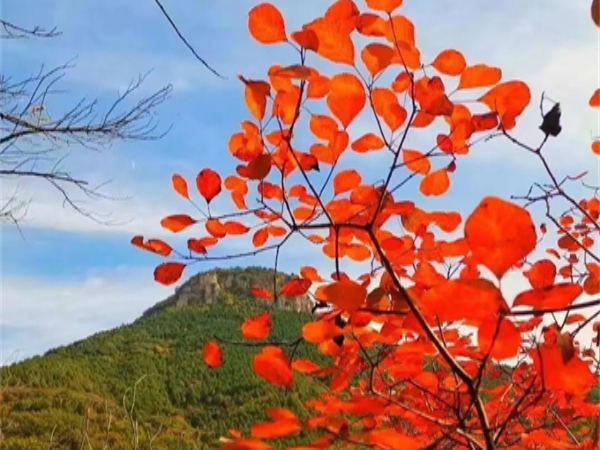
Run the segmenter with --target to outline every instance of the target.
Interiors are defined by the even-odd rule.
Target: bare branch
[[[195,50],[179,30],[178,28],[159,0],[154,0],[164,16],[167,20],[179,38],[184,44],[192,53],[196,59],[210,71],[218,77],[223,79],[227,79],[226,78],[210,66],[203,58],[199,56]]]
[[[161,139],[171,128],[157,132],[156,108],[168,98],[173,88],[169,85],[148,96],[132,100],[145,79],[145,75],[130,83],[123,93],[119,94],[106,111],[99,111],[97,100],[88,101],[84,97],[74,105],[56,114],[50,111],[53,98],[62,91],[58,87],[59,82],[71,66],[70,62],[48,71],[42,66],[38,72],[20,81],[13,82],[10,77],[0,73],[0,180],[15,178],[20,180],[44,179],[63,197],[63,204],[96,222],[105,223],[97,215],[85,210],[72,196],[71,189],[75,189],[89,199],[109,198],[100,192],[100,186],[91,186],[89,181],[73,175],[61,165],[69,155],[68,149],[76,148],[98,151],[108,148],[116,141],[132,141]],[[14,195],[7,199],[3,198],[0,210],[0,223],[12,222],[16,224],[23,219],[30,201],[17,199]]]
[[[39,37],[46,38],[55,37],[61,35],[62,33],[57,31],[56,26],[50,30],[46,30],[38,26],[31,29],[24,28],[2,19],[0,19],[0,25],[4,30],[2,34],[0,34],[0,39],[20,39],[32,37]]]

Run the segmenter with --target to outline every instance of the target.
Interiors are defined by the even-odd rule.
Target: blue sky
[[[139,94],[146,94],[172,83],[173,96],[157,110],[161,126],[174,125],[170,133],[160,141],[121,143],[98,155],[74,148],[65,164],[72,172],[97,181],[113,180],[104,192],[123,199],[116,201],[98,200],[88,206],[122,225],[101,226],[61,206],[60,197],[41,182],[19,181],[19,193],[34,197],[27,217],[20,227],[24,238],[14,226],[2,226],[2,323],[1,361],[24,358],[137,318],[141,312],[174,291],[152,282],[152,270],[160,259],[132,248],[128,241],[135,234],[165,238],[158,222],[164,215],[192,211],[170,188],[171,173],[178,172],[192,180],[200,169],[209,165],[222,174],[232,173],[236,163],[226,149],[228,138],[248,116],[243,101],[243,89],[235,74],[261,79],[271,63],[294,63],[294,54],[284,46],[260,46],[249,37],[246,27],[247,12],[257,1],[243,0],[204,2],[164,0],[165,7],[197,51],[228,79],[218,79],[200,65],[178,40],[152,0],[89,0],[83,3],[66,0],[10,0],[2,4],[2,17],[24,26],[58,27],[63,34],[55,39],[2,42],[0,57],[3,71],[17,79],[38,70],[42,63],[49,69],[76,57],[74,68],[68,70],[60,85],[68,91],[49,104],[49,114],[57,113],[85,96],[106,104],[133,79],[151,70]],[[521,139],[534,145],[540,138],[538,103],[542,91],[562,103],[564,132],[547,146],[548,158],[559,175],[590,170],[589,182],[596,182],[598,162],[588,150],[591,137],[600,133],[599,116],[587,108],[587,100],[598,83],[598,34],[590,22],[588,1],[549,0],[542,6],[534,2],[465,0],[461,2],[438,0],[435,10],[416,0],[405,0],[402,13],[413,20],[424,61],[431,61],[443,48],[461,49],[469,63],[485,63],[502,67],[505,79],[521,78],[531,86],[533,101],[514,133]],[[546,181],[539,163],[503,139],[476,146],[468,157],[459,161],[459,170],[449,193],[442,199],[422,200],[414,184],[402,195],[432,209],[454,209],[466,216],[485,195],[524,194],[533,181]],[[323,0],[304,2],[274,1],[286,16],[288,33],[323,12],[330,2]],[[305,264],[314,263],[326,273],[331,273],[332,263],[296,241],[285,251],[280,268],[292,271]],[[367,179],[380,179],[388,164],[379,154],[359,159],[351,155],[342,161],[345,168],[360,166]],[[374,122],[362,114],[350,130],[354,139],[371,128]],[[420,133],[408,145],[428,151],[436,134]],[[218,250],[224,254],[242,250],[250,244],[241,239]],[[238,263],[272,266],[271,254]],[[312,54],[308,62],[325,71],[332,69]],[[2,183],[3,199],[17,186],[11,181]],[[301,145],[311,144],[307,133],[299,137]],[[364,267],[348,267],[349,273],[361,273]],[[215,208],[230,209],[225,198]],[[523,280],[514,280],[511,290],[517,290]],[[183,242],[187,235],[168,242]]]

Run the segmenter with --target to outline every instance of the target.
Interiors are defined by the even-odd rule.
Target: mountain
[[[244,320],[265,310],[266,303],[250,297],[250,286],[273,287],[273,270],[255,268],[217,269],[196,275],[181,286],[171,297],[149,309],[135,322],[50,351],[43,355],[0,369],[0,447],[4,450],[29,450],[90,449],[94,450],[147,449],[197,449],[214,448],[220,436],[226,436],[230,427],[247,433],[251,424],[268,418],[264,414],[266,407],[279,406],[289,408],[302,418],[308,417],[302,401],[319,395],[323,388],[319,382],[295,374],[295,388],[289,392],[269,385],[251,371],[252,357],[260,348],[244,344],[239,327]],[[286,300],[272,310],[273,329],[269,341],[291,342],[300,335],[302,325],[309,320],[310,298],[299,297]],[[224,366],[217,371],[207,368],[201,356],[202,345],[216,336],[223,340]],[[301,345],[295,352],[296,357],[312,359],[327,364],[327,358],[310,346]],[[281,442],[282,446],[307,444],[313,436],[302,435]],[[293,276],[277,273],[278,289]]]

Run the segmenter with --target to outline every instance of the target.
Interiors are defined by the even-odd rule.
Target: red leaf
[[[513,306],[529,306],[535,309],[553,309],[564,308],[570,305],[582,294],[583,290],[581,285],[567,282],[554,285],[543,288],[530,290],[522,292],[514,299]]]
[[[198,222],[188,215],[179,214],[175,215],[168,216],[162,219],[160,223],[162,227],[167,229],[175,233],[179,232]]]
[[[503,360],[512,358],[518,355],[522,340],[520,332],[512,322],[505,318],[499,319],[493,316],[488,316],[480,325],[478,331],[478,341],[479,347],[484,353],[497,360]],[[499,327],[497,320],[501,321]]]
[[[151,239],[145,242],[142,236],[134,236],[131,241],[131,244],[135,246],[144,250],[158,254],[166,257],[170,255],[172,251],[172,249],[168,244],[163,241],[159,239]]]
[[[205,247],[202,243],[200,239],[190,238],[187,242],[187,246],[190,251],[201,254],[207,254],[207,251]]]
[[[214,341],[208,341],[204,346],[202,350],[202,354],[206,364],[211,368],[216,368],[220,367],[223,363],[223,358],[222,351],[218,344]]]
[[[185,264],[176,262],[165,262],[156,267],[154,274],[154,280],[164,285],[170,285],[178,281],[181,277],[186,266]]]
[[[221,192],[221,177],[215,172],[212,169],[208,168],[203,170],[197,175],[196,182],[198,191],[205,199],[208,204]]]
[[[189,199],[189,193],[188,186],[186,181],[182,176],[178,174],[174,174],[172,177],[172,184],[174,189],[178,194],[187,199]]]
[[[514,265],[530,254],[535,249],[537,242],[536,229],[530,214],[527,210],[515,204],[507,202],[498,197],[485,197],[467,220],[464,229],[465,237],[475,260],[489,269],[499,280]]]
[[[253,369],[256,374],[271,384],[276,386],[291,387],[293,380],[292,371],[284,357],[284,355],[268,350],[268,347],[265,347],[262,353],[255,355],[253,361]]]
[[[258,287],[252,287],[251,286],[250,291],[255,297],[267,300],[269,300],[273,299],[273,293],[269,290],[264,288]]]
[[[257,316],[250,318],[244,321],[241,328],[242,334],[245,339],[252,340],[263,340],[267,338],[271,330],[272,325],[270,312],[267,311]]]
[[[290,297],[300,296],[306,294],[312,283],[310,280],[303,278],[298,278],[292,280],[283,286],[281,290],[281,295],[285,296]]]
[[[254,246],[258,248],[263,246],[266,242],[269,236],[268,230],[267,227],[263,227],[258,230],[254,233],[252,241]]]
[[[252,37],[259,42],[263,44],[273,44],[287,41],[284,19],[280,11],[273,5],[269,3],[260,3],[250,10],[248,16],[248,29]]]

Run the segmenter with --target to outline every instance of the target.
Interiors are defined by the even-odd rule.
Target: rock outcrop
[[[272,269],[254,266],[242,268],[212,269],[208,271],[199,273],[193,276],[176,289],[175,293],[164,301],[160,302],[145,312],[144,316],[156,313],[166,308],[178,308],[211,304],[233,298],[239,300],[246,299],[250,301],[254,298],[250,292],[250,287],[259,287],[278,291],[295,276],[279,272],[275,273]],[[311,300],[307,295],[295,297],[279,297],[277,307],[281,309],[293,310],[299,312],[310,312],[313,304]]]

